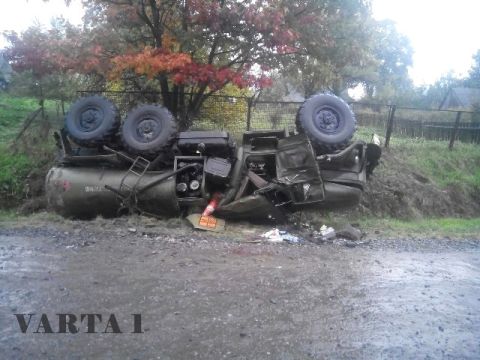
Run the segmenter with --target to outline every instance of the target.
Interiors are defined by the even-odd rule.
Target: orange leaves
[[[146,76],[151,79],[159,75],[169,75],[175,85],[207,85],[210,89],[215,90],[220,89],[230,83],[240,88],[244,88],[249,86],[264,87],[269,86],[271,83],[269,79],[263,76],[257,76],[249,75],[246,71],[225,67],[218,67],[211,64],[203,64],[192,61],[191,57],[187,54],[183,53],[175,53],[162,49],[154,49],[150,47],[146,47],[141,53],[123,55],[115,57],[112,61],[113,68],[109,75],[111,79],[119,79],[125,71],[133,71],[140,76]]]
[[[163,73],[170,73],[178,71],[186,65],[192,62],[190,55],[183,53],[174,53],[161,49],[154,49],[150,47],[146,47],[142,52],[135,54],[122,55],[115,57],[112,61],[113,69],[110,75],[114,79],[120,77],[124,71],[132,70],[139,75],[144,75],[151,79],[156,76]]]
[[[179,46],[179,44],[175,37],[166,32],[166,33],[163,34],[162,39],[162,44],[164,49],[167,49],[171,51],[175,51]]]

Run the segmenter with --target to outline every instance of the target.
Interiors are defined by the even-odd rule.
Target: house
[[[454,87],[456,88],[451,88],[443,100],[439,108],[441,110],[453,110],[474,111],[478,111],[480,108],[480,89],[478,88]]]

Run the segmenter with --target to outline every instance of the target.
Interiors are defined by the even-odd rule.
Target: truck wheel
[[[70,138],[78,144],[87,147],[94,147],[102,144],[112,139],[118,128],[120,121],[117,108],[111,101],[103,97],[95,95],[81,98],[74,103],[70,108],[65,118],[65,128]]]
[[[356,122],[355,117],[349,106],[343,99],[331,94],[316,94],[305,101],[301,106],[297,114],[296,123],[298,131],[306,134],[314,145],[319,148],[328,151],[340,149],[346,146],[354,134],[356,127]]]
[[[176,136],[177,132],[176,122],[173,116],[165,107],[157,105],[140,105],[129,112],[121,128],[121,134],[124,145],[127,151],[133,154],[146,155],[153,155],[163,150],[167,147],[171,145]]]

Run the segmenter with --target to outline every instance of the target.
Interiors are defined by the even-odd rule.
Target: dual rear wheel
[[[118,109],[110,100],[100,96],[88,96],[80,99],[72,105],[65,119],[65,127],[71,139],[83,147],[97,147],[105,143],[114,142],[116,137],[120,137],[124,147],[128,153],[147,156],[153,155],[169,147],[173,142],[177,133],[176,121],[173,116],[165,107],[157,105],[141,105],[131,110],[127,115],[125,121],[121,124]],[[348,105],[342,99],[331,94],[318,94],[309,98],[300,106],[296,119],[297,130],[306,134],[316,148],[325,152],[332,152],[343,148],[348,145],[356,129],[356,121],[353,113]]]
[[[100,96],[88,96],[80,99],[72,105],[65,119],[65,127],[71,139],[79,145],[87,147],[97,147],[103,144],[115,141],[116,137],[120,137],[125,149],[132,154],[149,156],[159,152],[171,145],[177,133],[176,123],[172,114],[164,107],[157,105],[141,105],[131,110],[127,115],[125,121],[121,124],[118,108],[109,100]]]

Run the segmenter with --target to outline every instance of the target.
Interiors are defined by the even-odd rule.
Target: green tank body
[[[118,216],[121,208],[121,200],[116,193],[107,189],[105,185],[118,189],[126,170],[102,168],[70,167],[53,167],[46,176],[46,194],[49,207],[62,216],[76,218],[91,218],[97,216],[111,217]],[[150,188],[137,196],[136,205],[143,211],[158,215],[175,216],[179,214],[179,207],[175,191],[175,179],[172,177]],[[145,173],[136,187],[141,188],[167,172],[153,171]],[[133,187],[136,180],[136,176],[128,176],[125,180],[125,185]]]

